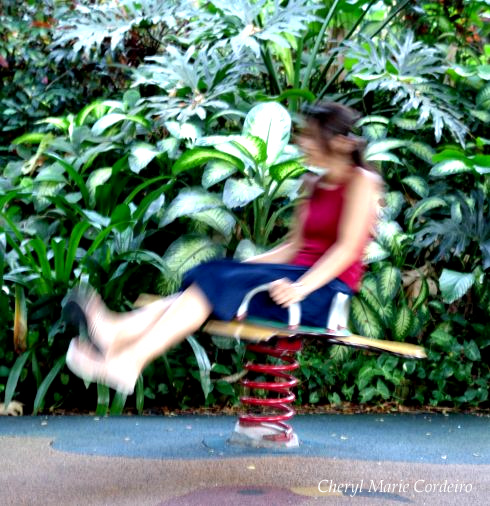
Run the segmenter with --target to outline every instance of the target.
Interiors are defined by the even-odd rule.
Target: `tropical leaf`
[[[431,333],[429,339],[431,343],[436,345],[444,350],[449,351],[452,349],[457,342],[456,338],[447,332],[440,325],[435,331]]]
[[[131,146],[129,158],[129,166],[131,171],[137,174],[143,169],[147,167],[150,162],[160,153],[153,145],[146,143],[141,142]]]
[[[233,136],[233,138],[230,142],[233,146],[237,147],[243,154],[254,161],[256,164],[260,164],[266,161],[267,157],[267,146],[263,139],[259,137],[250,135],[244,136]]]
[[[412,307],[412,311],[415,312],[427,299],[429,295],[429,289],[428,284],[426,279],[423,278],[419,281],[421,281],[420,286],[420,291],[414,301]]]
[[[403,233],[402,229],[398,222],[394,221],[382,221],[377,224],[377,240],[383,245],[387,245],[391,248],[396,245],[397,240],[398,236]]]
[[[192,218],[208,225],[228,239],[231,237],[234,228],[236,224],[236,220],[226,209],[220,208],[213,209],[209,209],[193,214]]]
[[[470,172],[472,171],[472,166],[462,160],[445,160],[439,163],[438,163],[431,168],[429,175],[436,177],[443,177],[461,173]]]
[[[296,178],[305,172],[306,170],[300,162],[296,160],[290,160],[276,164],[269,167],[269,173],[272,178],[277,181],[280,182],[288,178]]]
[[[408,224],[408,229],[410,232],[413,228],[413,224],[417,217],[431,210],[438,208],[447,206],[447,202],[443,199],[436,196],[435,196],[424,199],[418,203],[411,209],[407,211],[407,217],[411,217]]]
[[[244,164],[241,159],[228,153],[214,149],[198,147],[185,151],[172,167],[172,174],[177,175],[188,170],[201,166],[210,161],[217,160],[221,160],[226,162],[235,167],[241,171],[244,169]]]
[[[195,187],[193,188],[185,188],[179,192],[177,196],[169,205],[160,223],[160,227],[166,226],[178,218],[186,216],[191,216],[202,211],[223,206],[223,202],[218,194],[211,193],[199,187]]]
[[[357,297],[353,297],[351,305],[351,316],[352,320],[359,332],[368,337],[377,338],[382,338],[384,334],[383,328],[379,319],[375,312],[370,309],[367,304],[363,302],[361,298]]]
[[[211,364],[208,356],[205,350],[196,339],[193,335],[186,338],[192,348],[198,364],[200,381],[201,386],[206,400],[211,390],[211,380],[210,376],[211,368]]]
[[[472,361],[477,361],[481,360],[481,354],[479,349],[478,346],[474,340],[470,340],[472,341],[465,341],[464,344],[464,353],[467,358]]]
[[[111,113],[99,119],[92,127],[92,133],[97,136],[102,135],[106,129],[120,122],[125,120],[127,118],[126,114],[118,113]]]
[[[419,196],[422,198],[428,197],[429,193],[429,187],[426,182],[422,177],[413,175],[411,176],[407,176],[400,181],[406,186],[407,186]]]
[[[383,379],[379,378],[377,380],[376,386],[376,390],[379,395],[384,399],[388,399],[390,397],[391,393],[387,386],[386,385],[382,380]]]
[[[54,380],[58,375],[64,366],[65,364],[65,356],[62,356],[55,362],[51,370],[46,376],[40,385],[37,391],[33,406],[33,414],[35,417],[43,407],[48,390]]]
[[[202,135],[201,130],[198,126],[192,123],[188,122],[181,123],[176,121],[168,121],[163,123],[171,135],[177,139],[182,140],[190,140],[195,142]]]
[[[442,139],[443,129],[447,129],[459,143],[463,145],[468,128],[463,119],[461,108],[463,97],[448,85],[442,83],[442,77],[445,67],[445,56],[439,48],[429,46],[416,38],[413,32],[408,30],[397,33],[391,31],[384,37],[369,38],[361,35],[362,41],[345,43],[351,50],[347,56],[356,62],[352,68],[351,79],[365,83],[364,90],[365,95],[370,93],[391,94],[391,105],[398,108],[401,118],[406,113],[419,115],[415,128],[420,129],[431,119],[435,138],[438,143]]]
[[[383,198],[384,204],[380,210],[380,218],[386,221],[390,221],[396,219],[400,213],[402,208],[405,203],[405,200],[401,192],[397,191],[392,191],[385,194]]]
[[[224,180],[235,173],[237,171],[236,167],[229,163],[221,160],[216,160],[218,161],[213,161],[208,164],[203,173],[202,180],[202,185],[205,189],[209,189],[212,186]]]
[[[377,312],[382,305],[378,297],[376,276],[372,273],[367,273],[363,278],[361,287],[359,292],[359,296],[366,302],[368,303],[370,307],[373,311]]]
[[[25,352],[27,345],[26,341],[28,328],[27,319],[27,307],[24,290],[22,287],[17,284],[15,286],[15,302],[14,325],[13,334],[14,348],[17,353]]]
[[[272,191],[269,191],[270,198],[275,199],[281,199],[285,197],[292,201],[296,199],[299,196],[302,185],[303,187],[303,182],[299,179],[285,179],[280,183],[276,185],[272,185],[271,188]]]
[[[420,130],[420,125],[417,119],[408,118],[395,116],[391,119],[391,123],[392,123],[399,128],[411,131]]]
[[[372,240],[364,250],[364,255],[363,259],[364,263],[369,264],[376,262],[382,261],[390,256],[390,252],[382,246],[376,241]]]
[[[412,310],[405,304],[402,304],[399,308],[396,314],[393,325],[393,334],[395,339],[399,341],[403,341],[408,335],[412,326],[413,316]]]
[[[490,84],[486,84],[479,92],[477,95],[476,102],[478,106],[482,109],[487,111],[490,110]]]
[[[113,400],[110,407],[110,415],[113,416],[122,415],[126,403],[127,397],[127,396],[119,392],[116,392],[113,398]]]
[[[248,239],[244,239],[239,242],[234,254],[234,259],[241,261],[247,260],[247,259],[257,255],[264,252],[264,251],[256,246],[253,242]]]
[[[14,396],[21,373],[27,361],[31,355],[31,350],[27,350],[17,358],[14,364],[10,370],[5,388],[5,392],[4,403],[8,407]]]
[[[264,188],[251,180],[230,178],[226,181],[223,192],[223,202],[229,209],[233,209],[243,207],[264,193]]]
[[[95,414],[98,416],[105,416],[109,408],[110,402],[110,394],[109,387],[103,384],[97,383],[97,404]]]
[[[97,169],[91,172],[86,182],[86,185],[88,189],[92,204],[94,201],[97,187],[105,183],[109,180],[112,175],[113,168],[109,167],[105,167],[103,168]]]
[[[388,118],[381,116],[366,116],[357,122],[356,127],[362,127],[362,132],[364,137],[370,141],[376,141],[386,138],[387,128],[389,122]]]
[[[401,274],[399,269],[391,265],[385,265],[377,275],[377,291],[383,304],[386,304],[393,300],[398,292],[401,284]]]
[[[451,303],[462,297],[473,285],[475,281],[475,277],[473,273],[464,273],[444,268],[439,279],[439,284],[443,300],[447,303]]]
[[[430,145],[420,142],[409,142],[406,147],[410,151],[419,158],[425,161],[430,164],[432,164],[435,151]]]
[[[223,257],[224,251],[222,246],[213,242],[210,238],[206,237],[191,235],[184,235],[172,243],[166,251],[162,259],[168,273],[172,273],[175,278],[179,279],[186,271],[199,264],[216,258]]]
[[[398,157],[391,152],[391,150],[406,146],[407,145],[407,141],[395,139],[384,139],[379,141],[371,142],[367,147],[364,154],[366,160],[371,161],[382,161],[387,160],[392,161],[395,163],[401,163]]]
[[[256,106],[250,110],[245,119],[243,129],[243,135],[250,135],[261,139],[267,144],[267,165],[271,165],[278,157],[285,147],[289,142],[291,129],[291,119],[287,110],[281,105],[275,102],[265,102]]]

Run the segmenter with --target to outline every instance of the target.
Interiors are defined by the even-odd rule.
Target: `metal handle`
[[[247,315],[249,304],[251,300],[257,293],[265,291],[269,291],[271,283],[267,283],[258,286],[248,292],[243,299],[237,311],[236,318],[239,320],[243,320]],[[293,329],[299,326],[301,319],[301,309],[300,304],[298,302],[291,304],[288,308],[288,327]]]

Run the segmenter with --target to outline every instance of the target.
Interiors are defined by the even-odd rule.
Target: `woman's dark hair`
[[[356,123],[360,118],[360,114],[356,111],[347,106],[332,102],[319,102],[319,103],[308,105],[303,109],[303,115],[307,123],[313,121],[318,130],[322,141],[327,145],[331,138],[337,135],[353,136],[353,129]],[[375,168],[371,166],[364,161],[363,153],[365,145],[365,140],[360,137],[356,137],[357,142],[356,147],[352,153],[352,159],[353,163],[368,170],[377,172]]]

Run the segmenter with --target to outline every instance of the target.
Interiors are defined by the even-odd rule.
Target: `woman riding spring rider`
[[[282,244],[270,251],[241,263],[231,260],[217,260],[199,265],[186,274],[180,293],[160,299],[142,308],[126,313],[116,313],[109,310],[96,293],[83,294],[80,290],[71,296],[64,309],[65,315],[73,321],[86,323],[90,342],[72,339],[67,355],[67,366],[84,380],[103,383],[125,394],[131,394],[139,375],[147,364],[200,328],[211,315],[218,319],[229,320],[233,318],[245,294],[256,286],[270,283],[268,292],[259,293],[251,300],[248,315],[287,322],[289,304],[301,302],[301,324],[324,327],[332,298],[339,291],[350,295],[358,289],[363,271],[362,256],[375,220],[376,206],[382,179],[363,162],[362,151],[363,141],[350,133],[358,115],[350,109],[334,102],[311,106],[305,113],[305,125],[298,138],[298,143],[305,156],[305,163],[325,170],[323,174],[305,186],[310,196],[297,206],[293,228]]]

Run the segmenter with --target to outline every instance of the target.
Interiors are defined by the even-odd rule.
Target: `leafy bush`
[[[367,159],[382,170],[387,186],[375,240],[366,253],[370,267],[358,296],[352,302],[352,330],[380,338],[417,341],[429,348],[429,359],[416,362],[333,347],[327,351],[311,343],[301,356],[299,403],[384,402],[392,398],[406,404],[452,406],[488,406],[488,316],[490,309],[488,281],[488,133],[490,92],[484,2],[464,3],[464,15],[447,2],[336,0],[332,2],[171,2],[122,0],[117,2],[4,2],[0,32],[0,70],[4,85],[0,93],[0,123],[3,133],[0,151],[0,313],[5,324],[0,331],[0,389],[8,400],[15,396],[37,411],[80,404],[90,409],[92,391],[96,388],[98,414],[123,412],[126,399],[99,385],[86,394],[84,385],[64,370],[64,352],[75,329],[67,329],[59,314],[66,292],[81,279],[92,283],[115,310],[128,310],[139,292],[167,293],[176,289],[186,269],[215,255],[242,258],[273,245],[287,228],[302,166],[288,136],[301,103],[324,97],[354,105],[365,114],[358,128],[368,140]],[[133,407],[219,405],[237,402],[244,344],[196,335],[147,368],[137,385]],[[457,32],[472,40],[453,37]]]

